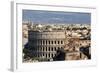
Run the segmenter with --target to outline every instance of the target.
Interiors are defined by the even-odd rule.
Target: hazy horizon
[[[56,11],[50,11],[36,10],[23,10],[22,16],[22,20],[25,21],[31,21],[29,22],[44,24],[44,23],[47,24],[91,24],[91,13],[84,13],[74,12],[70,12]]]

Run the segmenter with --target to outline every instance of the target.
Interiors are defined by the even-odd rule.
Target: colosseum
[[[62,48],[64,47],[65,33],[66,32],[60,31],[43,31],[45,32],[33,31],[31,30],[28,32],[29,36],[28,37],[30,46],[34,49],[33,53],[34,57],[42,58],[46,58],[47,59],[52,60],[53,58],[56,54],[57,49]]]

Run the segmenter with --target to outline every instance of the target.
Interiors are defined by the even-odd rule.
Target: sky
[[[56,11],[50,11],[36,10],[23,10],[22,16],[22,20],[25,21],[30,21],[34,23],[38,23],[42,24],[43,23],[52,23],[50,24],[54,23],[58,24],[56,23],[61,24],[59,23],[68,24],[91,24],[91,13],[84,13],[74,12],[70,12]]]

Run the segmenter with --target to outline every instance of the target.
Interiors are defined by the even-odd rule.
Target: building
[[[28,30],[28,39],[30,47],[31,48],[33,49],[33,56],[38,59],[41,59],[52,60],[53,58],[56,54],[57,49],[63,48],[64,47],[65,33],[64,31],[42,31],[44,32],[34,31],[30,30],[29,32]]]

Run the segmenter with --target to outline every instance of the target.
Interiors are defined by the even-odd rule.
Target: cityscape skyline
[[[49,23],[50,24],[54,24],[52,23],[57,24],[91,24],[91,14],[89,13],[85,13],[75,12],[71,12],[57,11],[50,11],[36,10],[23,10],[22,20],[25,21],[29,21],[34,23],[45,24],[43,23],[48,24]]]

